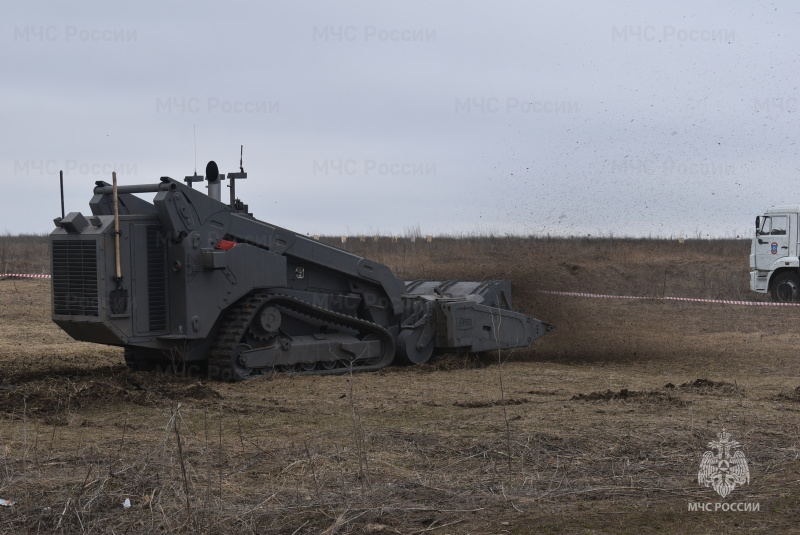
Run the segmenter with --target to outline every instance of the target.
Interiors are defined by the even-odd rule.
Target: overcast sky
[[[222,172],[238,171],[240,144],[248,177],[236,190],[258,218],[306,234],[401,234],[418,226],[423,234],[492,232],[521,234],[671,236],[732,236],[749,233],[756,213],[773,204],[800,202],[798,145],[800,97],[800,5],[791,1],[645,3],[612,0],[604,2],[373,1],[201,2],[14,2],[3,6],[0,165],[5,191],[0,197],[0,232],[49,232],[59,211],[58,170],[65,170],[66,210],[87,213],[92,185],[116,170],[121,184],[155,182],[162,175],[180,179],[214,159]]]

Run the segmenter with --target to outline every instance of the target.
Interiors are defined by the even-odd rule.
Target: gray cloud
[[[768,205],[792,201],[800,159],[796,145],[798,10],[791,1],[742,5],[679,2],[659,6],[619,1],[587,6],[468,2],[377,4],[370,2],[272,2],[267,5],[184,3],[114,6],[98,3],[8,6],[4,24],[2,105],[4,121],[0,146],[5,188],[1,232],[47,232],[58,209],[57,172],[66,170],[67,209],[87,212],[92,183],[116,170],[124,183],[153,181],[164,175],[180,178],[195,169],[193,129],[197,131],[197,168],[214,158],[225,172],[237,168],[239,144],[245,145],[245,167],[251,177],[237,189],[257,216],[303,233],[398,232],[418,224],[425,233],[486,231],[542,234],[727,235],[748,232],[753,215]],[[38,193],[35,210],[26,201],[33,185]]]

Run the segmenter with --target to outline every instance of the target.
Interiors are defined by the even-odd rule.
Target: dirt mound
[[[788,393],[781,393],[776,397],[780,400],[786,400],[791,401],[800,402],[800,387],[798,387]]]
[[[742,390],[736,384],[720,381],[716,381],[699,378],[693,381],[681,384],[679,388],[684,390],[695,391],[702,393],[742,394]],[[669,388],[674,388],[671,382],[664,387]]]
[[[446,371],[476,369],[482,369],[497,363],[497,355],[495,354],[444,353],[434,355],[428,363],[420,365],[408,366],[396,366],[384,371],[391,373],[399,370],[411,372],[417,374],[428,374],[436,372]]]
[[[528,398],[522,398],[520,399],[492,400],[482,401],[454,402],[453,406],[465,408],[479,408],[503,405],[519,405],[529,403]]]
[[[194,378],[183,378],[152,373],[134,373],[123,367],[105,367],[75,375],[73,369],[62,373],[37,373],[14,377],[16,381],[0,384],[0,411],[8,413],[24,413],[29,416],[39,414],[46,415],[80,408],[126,402],[141,405],[150,405],[165,400],[202,400],[223,397],[214,388]]]
[[[628,399],[639,396],[641,393],[634,391],[630,391],[626,389],[622,389],[618,392],[614,392],[609,389],[604,392],[594,392],[587,394],[580,393],[572,397],[571,401],[579,400],[582,401],[607,401],[619,399]]]
[[[622,389],[616,392],[609,389],[604,392],[593,392],[588,394],[580,393],[572,397],[569,401],[584,401],[588,402],[601,401],[610,401],[621,400],[626,401],[630,400],[659,402],[664,401],[679,404],[686,404],[686,402],[673,396],[668,393],[656,390],[654,391],[634,391],[626,389]]]
[[[109,377],[126,372],[127,368],[123,365],[111,366],[103,366],[92,368],[64,365],[57,365],[45,370],[19,371],[12,371],[4,378],[0,389],[4,386],[17,385],[34,382],[41,380],[60,378],[68,379],[87,378],[102,378]]]

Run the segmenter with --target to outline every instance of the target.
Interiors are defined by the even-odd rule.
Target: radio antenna
[[[243,145],[240,146],[240,173],[228,173],[226,177],[230,180],[228,186],[230,189],[230,204],[231,210],[236,211],[243,210],[245,213],[247,210],[247,205],[240,204],[242,203],[236,200],[235,195],[235,183],[236,179],[246,179],[248,175],[244,172],[243,165]]]
[[[64,203],[64,191],[63,174],[63,170],[61,170],[59,174],[60,176],[60,186],[61,202],[62,220],[65,216]]]
[[[193,125],[194,146],[194,173],[196,176],[196,162],[197,158],[196,153],[196,125]]]
[[[191,176],[186,176],[183,181],[191,188],[193,188],[192,182],[202,182],[204,177],[197,175],[196,163],[197,159],[196,142],[196,125],[193,125],[194,149],[194,174]],[[209,178],[209,182],[211,183],[213,179]],[[209,190],[209,196],[211,193]]]

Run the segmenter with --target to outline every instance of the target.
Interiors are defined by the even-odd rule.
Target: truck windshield
[[[758,231],[758,235],[786,235],[787,225],[787,216],[764,216],[762,219],[761,227]]]

